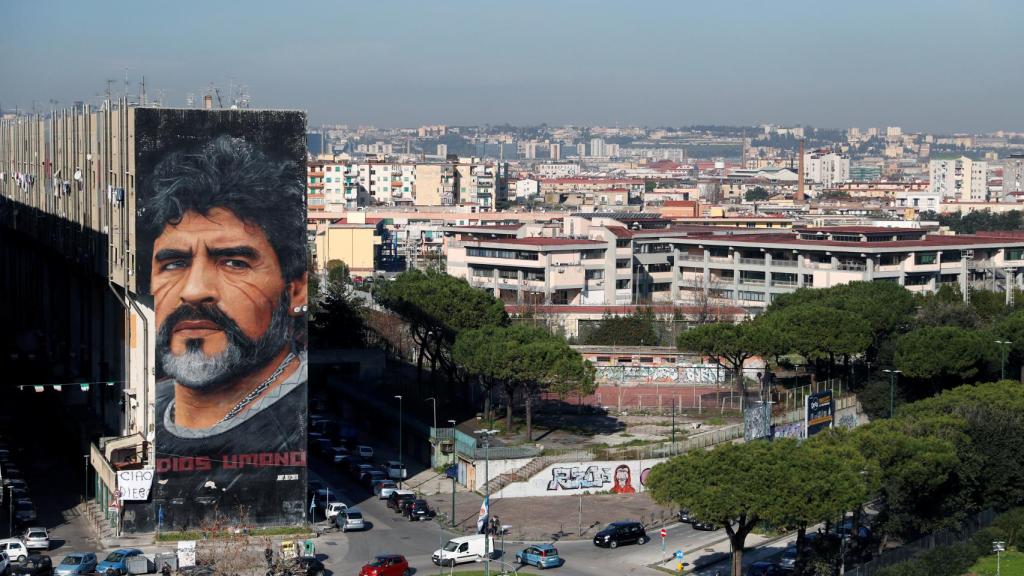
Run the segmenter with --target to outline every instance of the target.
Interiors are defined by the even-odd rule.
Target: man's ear
[[[289,282],[288,289],[290,300],[289,310],[296,315],[305,314],[308,301],[308,272],[304,272],[300,277]],[[297,308],[301,312],[294,313]]]

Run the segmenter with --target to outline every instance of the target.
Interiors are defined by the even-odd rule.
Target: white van
[[[493,556],[494,550],[493,537],[480,534],[451,539],[442,548],[435,551],[432,555],[432,560],[435,565],[444,566],[452,566],[463,563],[483,560],[488,555]]]

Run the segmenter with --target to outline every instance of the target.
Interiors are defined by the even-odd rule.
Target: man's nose
[[[182,301],[194,305],[219,302],[219,293],[217,289],[216,269],[202,258],[195,258],[188,270],[188,274],[180,296]]]

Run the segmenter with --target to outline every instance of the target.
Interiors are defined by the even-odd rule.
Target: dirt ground
[[[510,526],[505,538],[511,541],[551,541],[592,538],[595,533],[611,521],[636,520],[643,522],[648,530],[673,521],[675,509],[659,506],[645,493],[627,495],[609,494],[582,495],[582,513],[579,496],[555,496],[491,499],[491,514],[498,517],[501,524]],[[470,492],[458,492],[456,504],[456,529],[468,533],[475,533],[478,514],[484,497]],[[438,494],[426,497],[432,506],[447,519],[451,516],[451,494]]]

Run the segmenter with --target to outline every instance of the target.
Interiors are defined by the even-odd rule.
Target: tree
[[[745,191],[744,200],[750,202],[763,201],[768,199],[769,195],[768,191],[764,187],[756,186]]]
[[[584,343],[590,345],[654,346],[658,344],[660,340],[654,322],[654,314],[648,309],[642,309],[630,315],[616,316],[605,314],[595,330],[586,336]]]
[[[777,329],[787,336],[792,349],[802,355],[809,361],[827,360],[830,370],[835,361],[836,356],[849,356],[863,353],[872,343],[872,333],[870,324],[862,317],[852,312],[817,304],[807,304],[788,307],[773,314]]]
[[[365,346],[366,338],[366,323],[363,316],[364,308],[361,300],[350,286],[333,284],[331,289],[321,299],[318,312],[309,326],[311,339],[320,346],[332,348],[361,348]]]
[[[349,267],[346,263],[340,260],[329,260],[326,265],[327,275],[326,290],[337,290],[352,284]]]
[[[647,488],[654,500],[663,504],[672,504],[688,509],[693,517],[713,522],[725,527],[733,549],[732,566],[733,576],[742,576],[742,555],[746,536],[761,521],[777,524],[785,520],[787,513],[775,485],[787,485],[786,451],[794,447],[788,442],[750,442],[742,444],[723,444],[710,451],[695,450],[652,467],[647,483]]]
[[[681,350],[694,352],[712,357],[716,363],[733,372],[738,391],[742,392],[743,388],[742,370],[745,361],[758,353],[758,346],[752,338],[751,322],[745,322],[740,324],[728,324],[724,323],[703,325],[682,333],[677,337],[677,347]]]
[[[412,270],[399,275],[394,281],[381,283],[375,290],[374,295],[378,303],[399,315],[409,324],[411,334],[420,351],[417,364],[419,378],[422,371],[423,357],[429,358],[434,372],[439,364],[445,369],[450,381],[458,381],[457,365],[450,360],[450,349],[460,332],[489,325],[501,326],[509,324],[503,303],[484,290],[471,287],[465,279],[456,278],[440,272],[431,270],[424,272]]]
[[[506,396],[506,430],[512,430],[512,407],[516,391],[521,392],[525,413],[527,438],[532,440],[532,403],[536,394],[542,390],[550,390],[557,393],[586,395],[595,391],[594,369],[561,338],[544,329],[520,324],[509,326],[489,326],[460,333],[453,349],[453,358],[468,372],[480,378],[487,387],[502,386]]]
[[[994,333],[1000,340],[1012,342],[1008,351],[1008,360],[1011,365],[1024,366],[1024,311],[1018,311],[1004,318],[997,323],[993,330]],[[1024,374],[1024,368],[1022,368],[1022,374]]]
[[[993,337],[987,333],[948,326],[946,327],[922,328],[911,332],[898,339],[894,359],[895,365],[906,377],[928,382],[931,389],[941,389],[951,384],[956,385],[975,377],[984,369],[986,362],[993,360]]]

